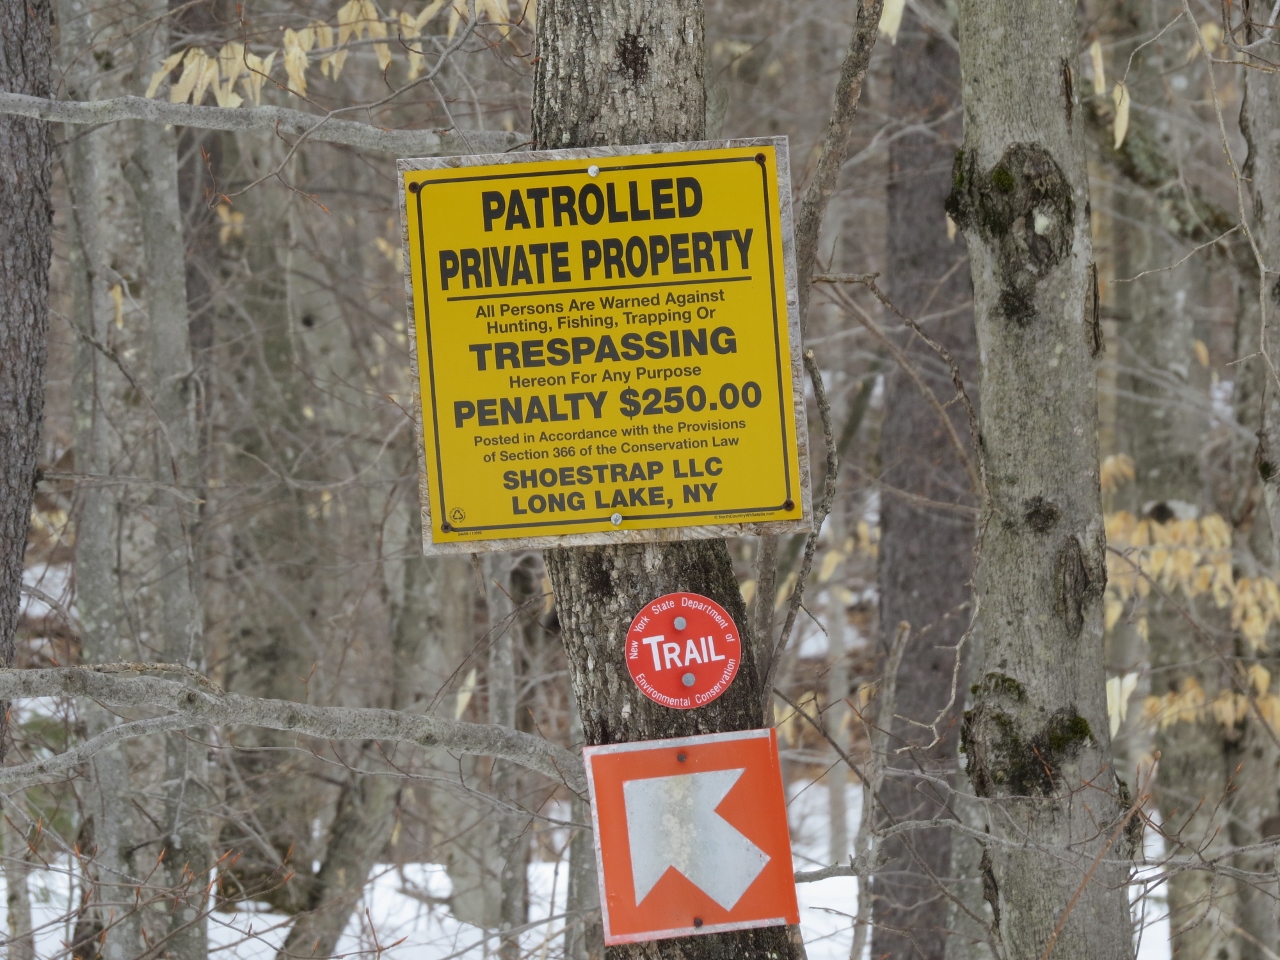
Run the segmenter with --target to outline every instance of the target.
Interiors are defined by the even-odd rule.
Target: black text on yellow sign
[[[699,537],[721,530],[776,530],[804,527],[808,502],[806,449],[797,428],[797,328],[789,292],[789,198],[779,190],[786,162],[785,141],[760,140],[707,148],[643,147],[636,153],[565,151],[469,161],[401,161],[402,192],[423,437],[424,539],[429,549],[484,549],[542,537],[574,542],[671,538],[671,527]]]

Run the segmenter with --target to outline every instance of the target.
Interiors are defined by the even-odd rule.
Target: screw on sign
[[[627,634],[626,659],[632,679],[644,695],[658,704],[675,709],[693,709],[707,705],[724,693],[736,675],[741,658],[741,643],[736,625],[726,611],[711,599],[694,593],[671,593],[653,600],[635,617]]]

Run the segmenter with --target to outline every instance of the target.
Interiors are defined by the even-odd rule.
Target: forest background
[[[0,386],[6,569],[0,616],[0,695],[9,699],[0,772],[8,956],[125,959],[162,956],[598,957],[599,909],[578,749],[631,694],[589,679],[591,625],[609,622],[567,553],[423,559],[394,158],[617,142],[788,135],[792,156],[819,532],[690,548],[691,577],[730,592],[756,652],[730,724],[779,727],[806,922],[780,939],[705,937],[610,952],[616,956],[1087,957],[1270,958],[1280,957],[1280,616],[1276,375],[1267,340],[1276,303],[1280,188],[1280,3],[1192,0],[1025,0],[590,2],[490,0],[328,4],[59,0],[1,5]],[[1060,299],[1066,319],[1024,333]],[[620,554],[604,593],[635,571]]]

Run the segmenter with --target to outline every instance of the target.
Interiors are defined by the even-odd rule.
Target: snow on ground
[[[496,952],[496,940],[487,941],[481,929],[451,917],[444,903],[452,889],[443,865],[433,864],[380,865],[373,872],[366,896],[337,949],[348,957],[365,956],[386,960],[479,960]],[[813,960],[848,960],[858,893],[856,878],[834,878],[798,886],[801,921],[808,956]],[[217,960],[272,960],[289,929],[287,917],[243,903],[236,914],[215,912],[210,919],[211,956]],[[546,960],[562,956],[567,861],[532,863],[529,872],[531,928],[521,936],[526,956]],[[37,956],[45,960],[66,957],[73,892],[69,862],[63,861],[32,874],[30,888],[37,939]],[[811,870],[828,864],[828,788],[821,782],[810,785],[795,783],[788,790],[794,861],[797,869]],[[1143,928],[1138,960],[1169,960],[1168,927],[1162,888],[1157,888],[1138,915]],[[861,808],[861,788],[851,784],[847,789],[848,837],[855,837]],[[1163,844],[1148,830],[1148,857],[1159,856]],[[0,915],[5,900],[0,879]]]

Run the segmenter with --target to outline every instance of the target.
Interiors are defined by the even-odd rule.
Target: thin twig
[[[806,538],[802,560],[788,603],[787,615],[767,662],[762,686],[762,713],[768,717],[768,698],[784,651],[789,643],[799,608],[802,602],[807,578],[811,570],[814,556],[821,531],[835,495],[839,463],[831,420],[831,413],[822,377],[813,353],[810,349],[804,353],[804,366],[810,377],[822,426],[826,456],[826,466],[822,495],[814,509],[813,528]]]

